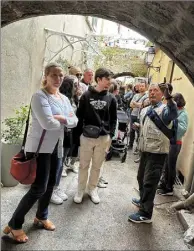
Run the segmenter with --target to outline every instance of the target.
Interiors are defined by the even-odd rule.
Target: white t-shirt
[[[83,83],[84,82],[79,82],[79,87],[77,88],[80,88],[82,92],[82,94],[88,90],[88,86]]]

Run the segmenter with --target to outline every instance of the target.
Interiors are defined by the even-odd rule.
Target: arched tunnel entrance
[[[72,14],[96,16],[114,21],[133,29],[146,37],[160,47],[182,70],[190,80],[193,85],[194,83],[194,43],[193,45],[194,36],[193,32],[194,28],[194,3],[187,1],[173,2],[175,1],[153,1],[149,2],[145,1],[99,1],[28,1],[4,1],[1,3],[2,11],[1,22],[2,26],[8,25],[10,23],[23,19],[36,16],[63,14]]]
[[[175,3],[172,1],[155,1],[150,2],[144,1],[140,2],[136,1],[59,1],[4,1],[1,3],[2,11],[2,15],[1,19],[2,27],[5,27],[14,22],[25,19],[38,16],[69,14],[89,16],[95,16],[103,18],[119,23],[136,31],[147,38],[155,44],[179,66],[188,78],[193,86],[194,84],[194,36],[193,32],[194,28],[194,2],[190,2],[180,1]],[[192,127],[191,129],[192,135],[194,135]]]
[[[68,14],[88,16],[95,16],[107,19],[119,23],[136,31],[146,37],[155,44],[179,66],[188,78],[194,87],[194,32],[194,2],[190,2],[156,1],[148,2],[144,1],[140,2],[136,1],[70,1],[4,1],[1,3],[2,11],[2,27],[9,27],[9,24],[22,20],[34,17],[52,15],[64,15]],[[185,138],[185,144],[183,147],[181,164],[187,166],[189,171],[188,175],[191,185],[193,172],[189,170],[193,169],[193,150],[194,128],[191,122],[188,134]],[[42,65],[36,65],[36,55],[32,62],[24,57],[23,59],[23,65],[30,62],[32,67],[27,74],[36,72]],[[17,69],[11,68],[3,73],[5,76],[10,72],[20,70],[19,75],[23,77],[23,72],[22,65],[19,65]],[[6,51],[5,54],[17,65],[17,56],[15,60],[11,51]],[[194,122],[192,102],[189,103],[190,115],[190,120]],[[19,95],[11,100],[12,107],[14,107],[14,101],[20,99]],[[28,39],[22,42],[27,45],[22,49],[28,51]],[[30,76],[33,84],[37,87],[40,83],[36,81]],[[11,43],[19,43],[15,38],[14,33],[12,37]],[[25,82],[24,88],[29,89],[29,96],[33,89],[25,86],[29,84]],[[16,95],[11,86],[8,86],[12,95]],[[4,95],[4,90],[2,93],[4,100],[10,95]],[[34,44],[33,52],[36,54],[36,44]],[[19,25],[15,30],[19,35]],[[21,88],[20,95],[22,96],[24,91]],[[3,72],[4,70],[4,61],[3,63]],[[160,238],[159,234],[156,239]],[[185,155],[188,158],[185,160]],[[139,239],[136,241],[139,243]]]

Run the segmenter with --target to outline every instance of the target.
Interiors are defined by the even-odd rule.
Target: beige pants
[[[81,135],[80,140],[80,165],[78,177],[78,189],[79,191],[87,189],[86,188],[87,182],[88,180],[88,189],[91,190],[96,189],[100,174],[100,170],[104,160],[105,160],[105,156],[106,150],[110,145],[110,136],[108,135],[104,136],[100,136],[100,137],[96,139],[84,137],[85,136]],[[88,178],[88,173],[91,161],[92,161],[92,163],[89,177]]]
[[[101,177],[103,177],[104,167],[105,159],[101,167],[99,179]],[[108,145],[105,151],[105,153],[106,155],[109,151],[111,144],[112,140],[110,140]]]

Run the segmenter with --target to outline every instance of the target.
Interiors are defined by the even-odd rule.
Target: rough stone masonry
[[[2,1],[2,11],[1,22],[2,26],[5,26],[12,22],[35,16],[44,15],[67,14],[87,15],[96,16],[114,21],[126,26],[138,32],[146,37],[159,46],[183,71],[194,85],[194,21],[194,2],[190,1],[180,1],[176,2],[172,1],[110,1]]]

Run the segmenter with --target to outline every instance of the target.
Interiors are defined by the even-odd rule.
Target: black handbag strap
[[[30,105],[28,113],[28,116],[26,121],[26,125],[25,129],[24,136],[22,144],[22,152],[24,149],[25,145],[28,131],[29,125],[30,116],[31,110],[31,106],[32,98],[30,104]],[[43,141],[46,131],[44,128],[38,145],[35,155],[36,157],[38,154]]]
[[[39,144],[37,150],[35,154],[35,156],[37,156],[39,152],[41,146],[44,139],[44,138],[46,131],[44,128],[39,142]]]
[[[173,129],[169,129],[164,123],[154,109],[152,109],[152,108],[148,110],[146,114],[159,129],[170,141],[175,135],[174,135],[175,133]]]
[[[104,120],[106,112],[104,112],[103,120],[102,118],[101,120],[99,113],[95,110],[93,106],[91,105],[92,108],[96,116],[101,127],[102,128],[104,124]],[[107,101],[108,105],[108,112],[109,110],[109,102],[110,104],[109,100],[110,102],[109,97],[110,96],[108,92],[107,97],[108,95],[108,103]],[[109,112],[108,113],[109,115]]]
[[[24,135],[22,145],[22,150],[24,150],[24,148],[26,141],[28,130],[29,126],[29,122],[31,109],[31,101],[30,104],[30,108],[29,106],[28,116],[26,121],[26,125]]]
[[[103,125],[105,115],[104,113],[103,120],[101,120],[99,113],[95,110],[93,106],[92,107],[92,108],[96,116],[100,126],[102,127]]]
[[[137,101],[134,101],[138,103],[146,94],[145,92],[142,96],[137,99]],[[142,102],[143,102],[143,101],[142,100]]]

